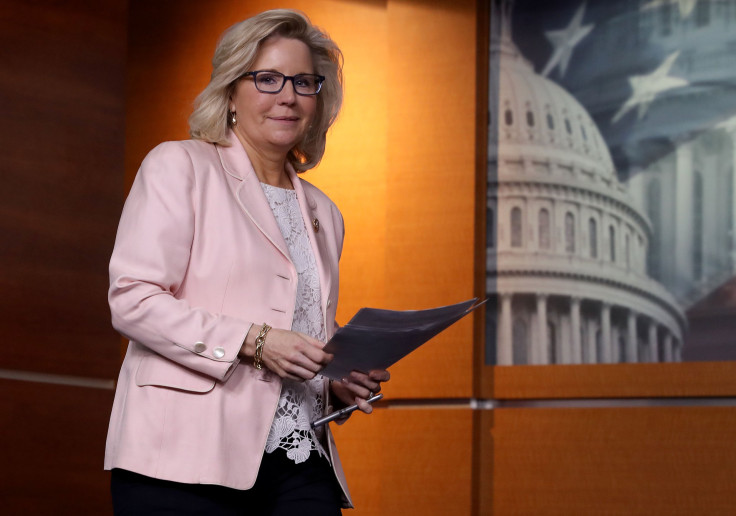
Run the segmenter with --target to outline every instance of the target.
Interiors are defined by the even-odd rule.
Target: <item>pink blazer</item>
[[[215,484],[246,490],[254,484],[280,393],[281,379],[275,374],[238,360],[237,354],[251,325],[266,323],[276,328],[290,329],[295,308],[297,274],[284,241],[246,153],[236,136],[229,134],[230,148],[193,140],[163,143],[152,150],[143,162],[125,204],[110,265],[109,303],[114,327],[130,341],[118,381],[107,439],[105,469],[122,468],[152,477],[187,483]],[[317,188],[299,178],[290,167],[289,171],[309,234],[320,278],[324,321],[328,338],[336,331],[335,316],[338,297],[338,266],[344,235],[342,216],[333,202]],[[327,429],[327,438],[332,464],[345,496],[345,506],[352,506],[332,435]]]

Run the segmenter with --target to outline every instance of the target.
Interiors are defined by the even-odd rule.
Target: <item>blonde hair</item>
[[[302,139],[289,152],[287,158],[298,172],[309,170],[318,164],[324,154],[327,131],[336,119],[341,106],[343,97],[342,54],[335,42],[325,33],[311,23],[305,14],[294,10],[278,9],[264,12],[236,24],[228,29],[221,37],[212,60],[213,70],[209,84],[196,98],[194,111],[189,118],[191,138],[228,146],[227,133],[231,126],[229,114],[229,100],[239,79],[247,72],[256,60],[261,43],[272,35],[300,40],[306,44],[311,52],[315,73],[326,77],[321,90],[317,97],[317,108],[315,118]]]

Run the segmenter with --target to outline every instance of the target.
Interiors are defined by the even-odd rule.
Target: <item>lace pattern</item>
[[[292,326],[292,330],[304,333],[325,342],[326,337],[321,302],[320,286],[316,263],[295,191],[275,187],[261,183],[262,187],[288,248],[289,253],[298,275],[297,296]],[[319,375],[304,383],[284,379],[278,406],[266,443],[266,452],[270,453],[279,448],[285,450],[288,457],[297,464],[306,461],[313,450],[330,460],[321,443],[323,428],[313,430],[310,425],[311,421],[323,415],[324,406],[323,393],[325,378]]]

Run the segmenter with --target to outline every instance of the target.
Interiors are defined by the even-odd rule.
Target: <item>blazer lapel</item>
[[[291,260],[287,245],[281,233],[261,186],[260,182],[242,145],[232,131],[227,135],[231,145],[227,147],[216,145],[224,171],[240,181],[235,188],[235,195],[239,203],[246,214],[267,238],[287,259]]]
[[[332,279],[331,271],[326,267],[324,258],[327,254],[324,230],[319,231],[315,231],[314,221],[318,219],[318,213],[316,201],[305,193],[301,181],[291,165],[287,163],[287,170],[292,183],[295,189],[304,221],[307,231],[315,259],[320,281],[322,311],[325,318],[325,328],[327,328],[326,321],[327,306],[326,306],[330,291]]]
[[[216,146],[225,172],[240,182],[235,189],[236,198],[244,211],[267,238],[287,259],[291,260],[287,245],[282,235],[245,150],[235,134],[231,130],[228,135],[230,147]],[[287,171],[296,192],[301,212],[314,256],[320,279],[321,303],[326,326],[327,300],[331,289],[332,275],[324,259],[327,255],[324,231],[315,231],[313,221],[318,218],[318,207],[316,201],[306,195],[299,178],[291,165],[287,163]]]

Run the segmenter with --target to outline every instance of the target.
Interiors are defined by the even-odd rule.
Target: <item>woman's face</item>
[[[236,114],[237,123],[234,129],[244,142],[257,152],[286,154],[304,135],[315,115],[317,102],[316,96],[302,96],[295,93],[293,83],[288,80],[280,92],[275,94],[262,93],[257,90],[252,77],[245,77],[238,82],[230,100],[230,110]],[[288,76],[314,73],[313,63],[309,47],[299,40],[276,36],[263,41],[259,53],[250,71],[276,71]]]

